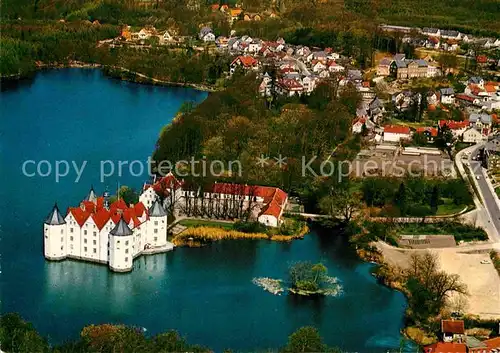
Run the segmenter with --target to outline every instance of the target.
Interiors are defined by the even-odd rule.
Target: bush
[[[235,223],[234,222],[233,228],[237,231],[243,232],[246,233],[266,233],[267,229],[267,227],[261,223],[257,222],[258,221],[252,222],[247,222],[239,221]]]

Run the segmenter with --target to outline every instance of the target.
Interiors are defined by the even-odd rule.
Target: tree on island
[[[309,262],[299,262],[289,267],[290,292],[302,295],[321,294],[325,294],[328,288],[327,275],[327,268],[321,263],[314,264]]]

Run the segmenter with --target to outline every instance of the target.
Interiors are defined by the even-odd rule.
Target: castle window
[[[96,240],[93,240],[93,245],[96,245]]]
[[[125,262],[128,262],[128,257],[125,257]]]
[[[96,236],[96,232],[94,230],[93,235],[94,236]]]
[[[95,247],[93,250],[94,255],[95,253],[96,255],[97,250]]]
[[[72,235],[71,237],[70,235],[70,241],[73,241],[74,240]]]
[[[125,249],[125,254],[128,254],[129,253],[128,249]]]
[[[73,233],[73,228],[70,228],[70,232]]]
[[[70,250],[73,250],[74,248],[72,243],[70,246]]]
[[[155,235],[156,234],[158,233],[158,229],[155,228],[154,231]]]
[[[118,241],[115,243],[120,244],[120,240],[116,240]]]
[[[156,227],[158,225],[158,221],[155,221],[154,224]]]
[[[126,241],[125,244],[127,247],[129,245],[129,241]]]
[[[61,236],[61,242],[65,241],[64,240],[63,236],[62,238]]]
[[[84,235],[87,235],[87,230],[84,230]]]
[[[63,248],[65,247],[61,246],[61,250],[65,249]]]
[[[84,247],[84,252],[87,252],[87,247]]]
[[[84,240],[84,244],[87,244],[87,239],[85,238]]]
[[[64,232],[63,228],[62,230],[61,228],[61,234],[65,233]]]
[[[154,241],[157,241],[159,239],[156,237],[154,237]]]

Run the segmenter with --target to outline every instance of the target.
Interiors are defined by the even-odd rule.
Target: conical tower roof
[[[96,203],[97,201],[97,197],[93,188],[93,186],[92,185],[88,195],[87,196],[85,200],[88,201],[92,201],[90,202]]]
[[[153,204],[149,209],[148,212],[150,217],[162,217],[167,215],[167,213],[161,204],[158,200],[155,200]]]
[[[55,204],[52,210],[46,219],[44,223],[48,225],[62,225],[66,223],[59,211],[57,204]]]
[[[111,235],[118,236],[129,236],[133,234],[132,230],[129,227],[122,217],[121,217],[119,221],[116,225],[110,232]]]

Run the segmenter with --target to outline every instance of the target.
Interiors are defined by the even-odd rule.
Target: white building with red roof
[[[402,140],[409,140],[411,137],[411,131],[409,127],[408,126],[394,125],[388,125],[384,126],[384,133],[383,138],[384,142],[395,142],[399,143]]]
[[[248,214],[249,218],[271,227],[277,227],[282,223],[281,219],[289,196],[281,189],[274,187],[215,182],[202,190],[197,186],[193,188],[176,179],[174,175],[170,173],[168,175],[160,179],[151,185],[146,184],[139,200],[146,205],[160,197],[164,200],[163,206],[178,215],[189,215],[185,208],[187,204],[208,216],[205,208],[210,208],[213,218],[222,217],[234,218],[242,214]]]
[[[44,223],[44,256],[50,260],[59,260],[70,258],[107,264],[112,271],[121,272],[132,271],[134,258],[144,253],[155,253],[173,250],[173,244],[167,241],[167,213],[159,200],[154,200],[147,208],[142,201],[134,205],[127,205],[121,198],[110,204],[107,191],[102,197],[97,197],[92,188],[87,196],[78,207],[69,207],[65,217],[62,216],[56,204]]]
[[[257,59],[251,56],[238,56],[231,62],[230,67],[230,73],[232,74],[239,67],[243,68],[245,70],[258,70],[260,63]]]

